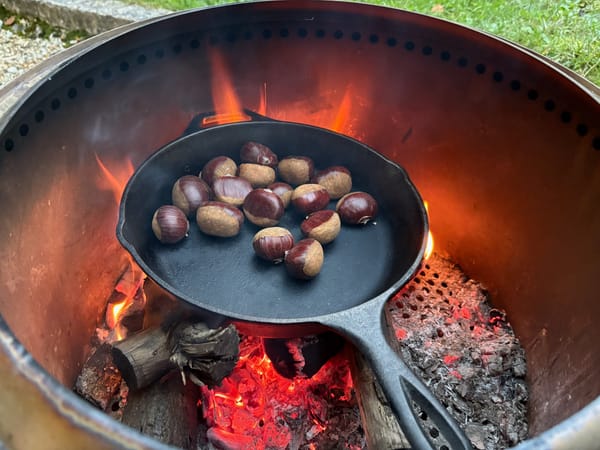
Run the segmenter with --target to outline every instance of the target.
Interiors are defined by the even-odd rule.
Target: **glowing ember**
[[[426,248],[424,254],[424,259],[426,260],[430,258],[433,252],[434,248],[434,241],[432,232],[429,229],[428,234],[427,243]],[[424,201],[424,206],[429,215],[429,206],[427,201]]]
[[[227,448],[279,449],[298,448],[300,443],[304,443],[302,448],[317,448],[312,440],[322,433],[326,433],[332,417],[341,415],[333,410],[341,405],[348,409],[356,405],[348,363],[341,355],[335,356],[323,366],[319,372],[309,379],[304,378],[288,379],[279,375],[266,355],[259,338],[246,337],[241,342],[239,363],[232,374],[224,380],[221,386],[211,390],[206,387],[202,388],[202,402],[204,417],[209,428],[208,436],[214,444]],[[360,449],[363,444],[349,440],[343,448]]]

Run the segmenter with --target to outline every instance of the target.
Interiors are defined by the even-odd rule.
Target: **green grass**
[[[422,0],[358,0],[367,3],[394,7],[442,18],[472,27],[511,40],[535,51],[573,70],[600,86],[600,0],[440,0],[436,1]],[[237,2],[230,0],[127,0],[132,2],[174,10],[178,10]]]

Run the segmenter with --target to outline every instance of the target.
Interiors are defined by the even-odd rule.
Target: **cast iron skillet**
[[[419,267],[424,253],[428,228],[427,216],[420,196],[403,169],[358,141],[323,129],[294,123],[256,121],[230,124],[202,130],[179,139],[162,148],[143,163],[130,179],[122,198],[117,229],[118,239],[148,276],[173,295],[198,307],[208,321],[214,325],[232,321],[244,333],[266,337],[286,338],[312,334],[332,329],[349,338],[368,358],[413,449],[433,447],[413,410],[412,402],[418,403],[452,448],[470,448],[470,443],[445,409],[388,345],[382,313],[386,300],[409,280]],[[376,221],[365,226],[343,226],[337,239],[325,247],[325,261],[321,272],[313,281],[292,280],[283,266],[267,263],[254,255],[251,241],[258,228],[246,221],[240,234],[233,238],[222,239],[202,235],[192,219],[188,238],[175,245],[163,245],[152,235],[151,222],[154,210],[164,204],[171,204],[171,186],[182,175],[199,173],[206,162],[215,156],[227,155],[239,162],[239,150],[245,141],[256,141],[268,145],[280,158],[290,155],[311,156],[318,168],[341,164],[351,170],[354,189],[369,192],[378,201],[380,213]],[[295,239],[301,239],[299,227],[302,217],[289,209],[280,223],[294,234]]]

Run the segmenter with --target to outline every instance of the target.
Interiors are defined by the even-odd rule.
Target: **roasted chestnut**
[[[213,183],[213,189],[215,200],[236,206],[240,206],[243,204],[246,197],[253,189],[249,181],[243,178],[235,176],[223,176],[215,179]]]
[[[294,244],[294,240],[290,231],[282,227],[267,227],[269,228],[264,228],[257,232],[253,238],[252,244],[255,252],[258,256],[266,260],[278,263],[283,261],[286,252],[290,250]]]
[[[268,189],[260,188],[254,190],[248,194],[243,204],[243,211],[249,221],[258,226],[263,227],[269,227],[277,224],[285,211],[283,203],[278,195]]]
[[[297,210],[304,214],[308,214],[325,208],[328,204],[330,200],[329,195],[324,187],[318,184],[303,184],[294,189],[291,198],[291,202]]]
[[[279,196],[284,204],[284,208],[288,207],[290,203],[293,189],[289,184],[282,182],[277,182],[270,184],[267,188],[271,190]]]
[[[237,174],[237,165],[234,160],[226,156],[218,156],[207,162],[201,171],[200,176],[208,185],[212,187],[213,182],[219,177],[231,175],[232,176]]]
[[[238,175],[241,177],[249,181],[253,188],[261,187],[265,187],[273,183],[276,177],[275,171],[273,168],[266,165],[262,165],[253,163],[243,163],[239,165]]]
[[[240,150],[240,158],[243,163],[254,163],[267,166],[274,168],[278,165],[278,156],[268,147],[260,143],[250,141],[245,143]]]
[[[185,214],[182,210],[175,206],[171,205],[165,205],[158,208],[153,215],[152,224],[152,229],[155,235],[162,243],[169,244],[173,244],[178,242],[188,235],[189,227],[189,223]]]
[[[280,176],[282,180],[294,186],[309,182],[314,173],[314,163],[311,158],[303,156],[291,156],[283,159],[279,162],[278,167],[279,176]]]
[[[375,199],[370,194],[358,191],[360,192],[353,192],[345,195],[337,202],[336,209],[341,218],[342,222],[349,224],[365,224],[374,218],[378,212],[378,205]]]
[[[341,225],[340,218],[337,212],[328,209],[314,212],[307,217],[301,224],[301,230],[304,236],[315,239],[324,245],[331,242],[336,238],[340,231]]]
[[[333,166],[317,172],[311,182],[324,186],[328,192],[331,199],[338,199],[351,191],[352,185],[352,180],[350,171],[346,167],[340,166]]]
[[[244,215],[239,209],[230,204],[216,201],[209,201],[198,208],[196,215],[197,224],[201,231],[208,235],[220,237],[231,237],[238,234],[244,221]]]
[[[284,262],[289,274],[296,278],[308,280],[316,277],[322,268],[324,257],[323,249],[320,243],[314,239],[309,238],[298,241],[285,255]]]
[[[211,190],[207,183],[197,176],[191,175],[185,175],[177,180],[173,186],[172,191],[172,203],[179,208],[188,216],[194,215],[198,207],[210,200]]]

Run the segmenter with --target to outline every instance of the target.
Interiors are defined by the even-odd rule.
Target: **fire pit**
[[[526,352],[529,389],[530,438],[523,446],[580,441],[580,447],[597,441],[600,360],[594,346],[600,336],[592,318],[598,313],[595,284],[600,246],[597,212],[600,135],[598,90],[576,76],[516,46],[446,22],[390,9],[336,2],[291,1],[245,4],[184,13],[129,26],[98,37],[50,62],[34,86],[35,74],[30,74],[1,97],[4,104],[17,97],[0,121],[2,203],[4,207],[0,308],[2,319],[0,435],[8,447],[30,448],[41,442],[65,449],[64,441],[78,448],[125,446],[159,448],[158,444],[107,418],[68,391],[89,354],[88,344],[114,286],[129,261],[115,238],[116,202],[110,193],[99,189],[97,156],[111,168],[137,167],[152,152],[179,136],[197,113],[213,109],[213,90],[230,81],[243,107],[277,119],[325,127],[360,140],[405,167],[425,199],[429,201],[437,249],[450,255],[470,277],[484,282],[496,307],[506,311]],[[231,80],[215,74],[214,50],[221,56]]]

